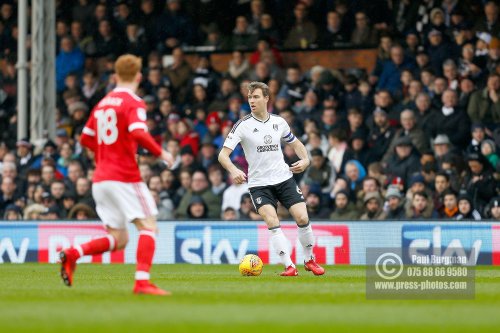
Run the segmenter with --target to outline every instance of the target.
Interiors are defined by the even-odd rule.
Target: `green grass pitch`
[[[365,299],[365,268],[358,266],[342,266],[328,267],[325,276],[315,277],[300,268],[298,277],[284,278],[277,276],[282,267],[265,265],[263,274],[258,277],[241,277],[235,265],[155,265],[152,273],[156,284],[174,293],[169,297],[138,296],[131,294],[134,265],[80,265],[75,276],[75,284],[71,289],[63,285],[58,274],[59,266],[46,264],[0,265],[0,332],[169,332],[380,332],[498,332],[500,325],[500,267],[479,267],[476,273],[476,300],[434,300],[374,301]]]

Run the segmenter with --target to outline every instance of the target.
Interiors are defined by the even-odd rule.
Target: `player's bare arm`
[[[291,165],[290,170],[293,173],[300,173],[304,172],[306,168],[310,165],[310,161],[308,155],[307,150],[300,140],[296,140],[289,144],[294,150],[296,154],[299,158],[300,160],[296,162]]]
[[[227,147],[223,147],[218,156],[218,160],[219,162],[223,167],[225,169],[229,172],[232,179],[235,184],[241,184],[246,182],[246,176],[244,172],[236,167],[232,162],[229,157],[232,152],[232,150],[231,149]]]

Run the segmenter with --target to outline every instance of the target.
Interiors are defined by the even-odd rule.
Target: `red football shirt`
[[[93,178],[93,182],[110,180],[130,183],[142,181],[136,160],[136,155],[138,144],[131,132],[138,130],[147,132],[146,117],[146,107],[144,101],[131,90],[126,88],[115,88],[102,99],[94,108],[82,132],[82,143],[85,136],[91,137],[93,141],[90,146],[95,153],[96,169]]]

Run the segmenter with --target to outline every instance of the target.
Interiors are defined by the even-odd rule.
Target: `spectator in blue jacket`
[[[84,55],[78,48],[74,46],[74,43],[71,37],[67,36],[62,38],[60,47],[60,51],[56,58],[56,81],[57,91],[60,92],[65,89],[65,79],[67,75],[73,72],[79,73],[83,70],[84,62]]]
[[[385,89],[390,91],[392,95],[397,95],[401,92],[402,86],[400,79],[402,69],[403,70],[408,68],[411,72],[414,68],[414,65],[410,59],[405,59],[404,49],[399,45],[393,45],[390,50],[390,59],[385,61],[382,68],[382,71],[378,80],[377,87],[379,89]]]

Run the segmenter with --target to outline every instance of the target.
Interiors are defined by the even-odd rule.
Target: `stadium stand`
[[[57,137],[36,148],[27,138],[16,138],[16,78],[17,18],[15,1],[2,0],[0,10],[0,166],[1,174],[0,219],[88,219],[96,216],[91,195],[93,156],[81,147],[78,140],[85,120],[98,100],[114,87],[112,63],[120,55],[128,52],[143,58],[143,81],[138,93],[146,102],[148,127],[153,137],[177,158],[172,172],[142,149],[137,152],[142,177],[153,193],[163,219],[260,219],[245,199],[223,200],[226,188],[240,195],[218,164],[216,156],[233,124],[250,112],[246,99],[246,85],[253,80],[266,82],[271,88],[269,111],[283,117],[312,154],[315,165],[297,179],[308,202],[311,216],[318,219],[466,219],[491,218],[490,212],[498,205],[500,166],[498,150],[500,146],[500,29],[499,5],[494,1],[345,1],[311,0],[307,1],[215,0],[57,1],[57,50],[56,67],[57,89]],[[241,148],[237,148],[231,157],[244,170],[247,165]],[[201,202],[206,212],[193,215],[188,207]],[[297,160],[292,151],[285,149],[285,160],[290,163]]]

